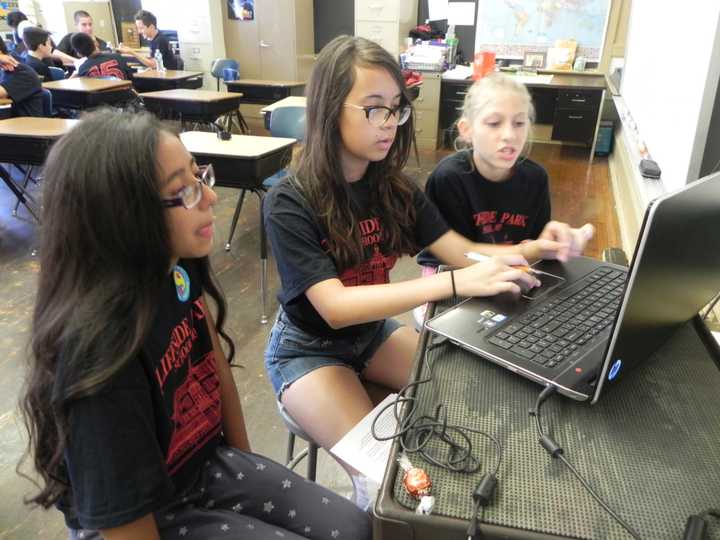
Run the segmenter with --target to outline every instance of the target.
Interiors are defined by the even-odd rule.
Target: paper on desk
[[[454,68],[446,71],[442,74],[442,78],[448,80],[462,80],[466,79],[472,75],[473,71],[473,66],[458,65]]]
[[[392,440],[379,441],[374,438],[371,431],[372,422],[381,410],[396,399],[397,394],[390,394],[368,414],[329,451],[378,484],[382,482],[388,458]],[[397,425],[393,407],[387,407],[376,423],[376,431],[379,436],[389,436],[396,431]]]
[[[511,77],[519,82],[526,84],[548,84],[552,81],[553,75],[551,74],[546,74],[544,75],[512,75]]]

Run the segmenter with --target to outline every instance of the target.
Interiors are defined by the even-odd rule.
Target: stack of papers
[[[456,67],[450,70],[445,71],[442,75],[442,79],[455,80],[463,80],[468,78],[472,75],[473,71],[473,67],[471,66],[457,65]]]
[[[371,427],[373,422],[383,408],[387,407],[382,413],[376,424],[376,433],[382,437],[389,436],[395,433],[397,426],[394,413],[394,407],[388,406],[396,399],[397,395],[393,393],[389,395],[369,413],[329,451],[337,457],[378,484],[382,482],[388,459],[392,440],[378,441],[372,435]]]

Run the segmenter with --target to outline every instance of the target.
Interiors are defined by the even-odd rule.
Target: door
[[[295,0],[265,0],[261,2],[256,2],[255,7],[259,30],[259,53],[262,78],[270,80],[295,80],[296,76],[295,25]]]
[[[114,45],[118,43],[118,40],[109,2],[96,2],[65,2],[63,5],[65,13],[66,24],[69,31],[74,31],[75,25],[73,14],[78,10],[83,10],[89,13],[93,20],[93,26],[94,34],[105,41]]]

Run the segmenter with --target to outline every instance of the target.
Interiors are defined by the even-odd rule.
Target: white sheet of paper
[[[443,20],[448,18],[448,0],[428,0],[428,19],[432,21],[439,20]]]
[[[448,25],[463,26],[471,26],[475,25],[475,2],[448,2]]]
[[[329,451],[378,484],[382,482],[387,462],[392,440],[379,441],[374,438],[371,431],[371,424],[381,409],[394,401],[398,395],[393,393],[389,395],[367,415]],[[393,407],[389,407],[383,413],[376,425],[376,432],[381,436],[391,435],[396,431],[397,423],[395,419]]]

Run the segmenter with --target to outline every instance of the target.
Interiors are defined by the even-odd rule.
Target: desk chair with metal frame
[[[261,280],[260,284],[262,303],[262,313],[261,324],[267,323],[265,304],[267,276],[267,240],[264,226],[263,207],[264,194],[288,174],[286,168],[265,179],[260,187],[242,189],[235,209],[227,242],[224,250],[229,251],[239,216],[244,200],[247,191],[251,191],[259,197],[260,212],[261,269]],[[300,142],[304,139],[305,127],[305,107],[282,107],[274,110],[271,114],[270,129],[272,136],[277,137],[293,138]]]
[[[214,59],[211,65],[211,74],[216,80],[216,89],[220,92],[220,80],[226,81],[225,70],[232,70],[239,78],[239,64],[235,59],[222,58]],[[233,121],[233,117],[237,119],[238,127],[243,134],[248,134],[250,129],[241,112],[238,110],[225,115],[226,121],[226,130],[232,133]]]

